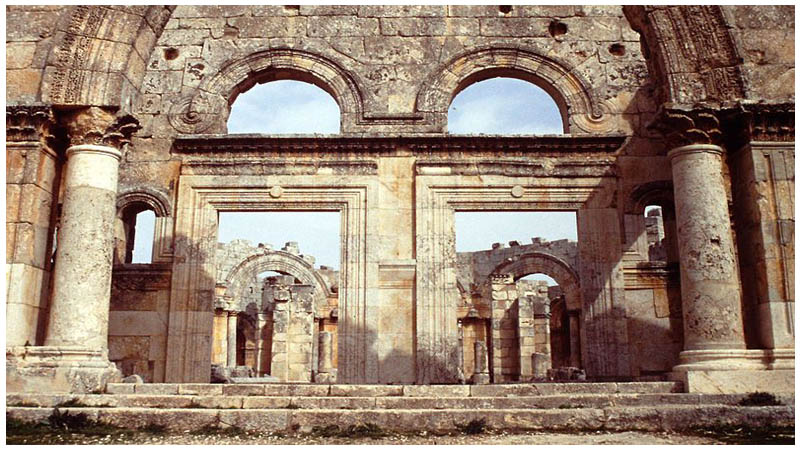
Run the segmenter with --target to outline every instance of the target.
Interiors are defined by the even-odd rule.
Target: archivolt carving
[[[496,76],[505,76],[521,78],[539,85],[552,96],[561,109],[566,133],[568,125],[574,125],[582,131],[588,133],[609,131],[614,123],[609,119],[616,107],[611,103],[601,103],[594,99],[588,86],[592,86],[575,73],[570,71],[569,66],[557,60],[539,55],[531,51],[517,48],[483,48],[463,54],[452,59],[437,71],[422,87],[417,97],[417,110],[421,112],[446,114],[453,97],[461,90],[472,83]]]
[[[255,53],[228,63],[212,76],[204,78],[195,94],[181,99],[175,104],[170,112],[170,122],[175,129],[184,133],[224,133],[230,105],[239,94],[247,90],[257,83],[282,79],[296,79],[314,84],[326,91],[333,97],[339,106],[342,117],[351,116],[361,117],[363,109],[360,92],[354,80],[338,65],[320,56],[311,53],[293,49],[271,49]]]
[[[117,197],[117,210],[122,211],[130,205],[138,203],[146,205],[155,212],[156,217],[165,217],[170,216],[171,207],[168,198],[162,193],[150,188],[143,187],[141,188],[123,190]]]

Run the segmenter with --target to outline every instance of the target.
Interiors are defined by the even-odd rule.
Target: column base
[[[332,384],[336,383],[337,375],[337,369],[332,369],[328,372],[322,372],[316,373],[314,379],[316,383],[325,384]]]
[[[757,392],[794,393],[794,349],[754,350],[745,350],[691,350],[680,352],[679,363],[669,375],[669,380],[683,382],[685,392],[724,394]]]
[[[474,373],[472,376],[470,381],[472,385],[489,384],[490,382],[490,377],[488,373]]]
[[[114,363],[109,362],[105,351],[76,347],[43,346],[35,347],[8,347],[6,359],[6,392],[78,393],[97,393],[105,391],[106,385],[113,382],[121,382],[123,376]]]

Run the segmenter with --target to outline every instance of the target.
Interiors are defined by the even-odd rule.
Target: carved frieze
[[[97,41],[94,38],[108,13],[108,8],[104,6],[75,6],[64,37],[59,47],[55,50],[56,66],[52,81],[49,100],[57,104],[73,104],[78,100],[81,94],[86,74],[85,67],[88,60],[92,57],[91,50],[92,44]]]

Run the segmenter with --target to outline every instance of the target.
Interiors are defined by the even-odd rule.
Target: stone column
[[[474,344],[474,372],[471,380],[472,384],[488,384],[490,381],[488,366],[488,353],[486,343],[482,341],[476,341]]]
[[[61,229],[58,236],[54,283],[54,291],[50,312],[51,316],[45,346],[78,346],[100,349],[107,348],[107,331],[110,295],[113,242],[113,230],[120,151],[108,146],[86,144],[73,146],[67,149],[67,170],[65,180],[65,197],[62,209]]]
[[[263,334],[267,319],[267,314],[260,312],[257,315],[257,320],[255,336],[256,344],[256,369],[255,367],[256,376],[262,376],[265,372],[263,369],[263,357],[264,343]]]
[[[570,353],[570,366],[572,367],[581,368],[580,332],[580,313],[577,311],[568,313],[569,321],[569,331]]]
[[[333,334],[329,331],[319,331],[319,365],[315,381],[319,383],[332,383],[336,381],[335,370],[333,366]]]
[[[227,367],[232,368],[236,367],[236,359],[237,329],[237,311],[228,311],[227,338]]]
[[[67,160],[60,230],[58,236],[49,323],[43,347],[26,348],[17,360],[14,354],[7,359],[7,373],[11,372],[12,385],[17,379],[17,374],[28,371],[29,377],[22,376],[21,389],[81,392],[103,390],[108,381],[119,377],[119,371],[108,360],[108,323],[112,269],[113,229],[116,212],[116,202],[120,149],[138,127],[136,120],[130,116],[116,117],[101,108],[88,108],[65,114],[63,118],[66,123],[72,144],[66,151]],[[35,371],[37,365],[51,369]]]

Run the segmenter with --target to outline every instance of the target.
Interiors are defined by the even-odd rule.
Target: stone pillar
[[[472,384],[488,384],[490,380],[488,365],[488,353],[486,343],[482,341],[476,341],[474,344],[474,372],[471,379]]]
[[[120,378],[120,373],[108,359],[108,324],[112,267],[113,238],[119,165],[122,147],[138,127],[136,120],[130,116],[116,117],[101,108],[89,108],[66,113],[63,118],[68,129],[72,145],[66,151],[67,160],[60,230],[58,236],[49,321],[43,347],[27,347],[20,351],[7,352],[8,389],[90,392],[103,390],[108,381]]]
[[[336,381],[336,370],[333,366],[333,333],[329,331],[319,331],[319,364],[317,374],[315,381],[318,383],[332,383]]]
[[[227,367],[232,368],[236,367],[236,359],[237,329],[237,311],[228,311],[227,334]]]
[[[256,376],[261,376],[266,373],[263,368],[264,339],[263,335],[265,326],[267,321],[267,314],[260,312],[257,315],[257,320],[255,336],[256,342],[256,369],[255,367]]]
[[[52,238],[55,217],[53,213],[58,187],[60,161],[48,138],[54,121],[51,109],[43,105],[33,106],[7,106],[6,127],[6,271],[7,276],[6,305],[6,347],[40,345],[43,338],[50,289]]]
[[[570,350],[569,365],[572,367],[581,368],[580,328],[580,313],[577,311],[568,313],[569,321],[569,334]]]

